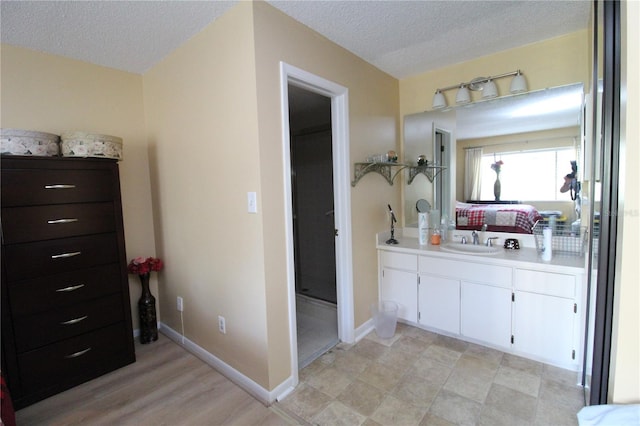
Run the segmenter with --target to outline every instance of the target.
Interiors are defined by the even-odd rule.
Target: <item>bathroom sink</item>
[[[443,251],[455,253],[475,255],[495,255],[503,250],[501,247],[495,246],[478,245],[468,244],[462,244],[458,243],[456,244],[452,244],[442,245],[440,249]]]

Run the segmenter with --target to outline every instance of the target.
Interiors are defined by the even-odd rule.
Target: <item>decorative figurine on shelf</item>
[[[395,215],[390,205],[391,204],[388,204],[388,208],[390,213],[390,239],[386,240],[386,244],[398,244],[398,242],[394,237],[394,223],[397,222]]]
[[[388,162],[396,163],[398,159],[396,152],[393,150],[389,150],[387,153],[387,154],[386,158]]]
[[[143,344],[149,343],[158,339],[157,319],[156,314],[155,297],[151,294],[149,286],[150,271],[160,271],[163,267],[162,259],[150,257],[146,258],[142,257],[138,257],[131,260],[128,266],[128,272],[139,276],[141,282],[142,288],[141,296],[138,302],[138,306],[140,323],[140,342]]]

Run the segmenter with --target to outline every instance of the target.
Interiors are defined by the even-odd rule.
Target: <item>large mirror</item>
[[[409,184],[404,184],[404,224],[408,227],[416,226],[417,218],[416,204],[418,200],[427,200],[436,214],[450,222],[456,220],[456,206],[466,202],[490,205],[498,203],[530,205],[546,216],[550,214],[568,225],[581,221],[580,192],[576,184],[582,179],[584,92],[583,83],[578,83],[474,103],[466,106],[409,115],[404,118],[404,163],[415,164],[419,155],[425,155],[429,163],[445,169],[431,180],[426,176],[418,176]],[[565,178],[572,173],[575,178],[567,187]]]

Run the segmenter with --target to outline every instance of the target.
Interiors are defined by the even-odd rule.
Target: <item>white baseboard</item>
[[[212,367],[251,395],[266,406],[269,406],[279,398],[282,398],[290,392],[293,388],[293,379],[291,376],[271,391],[269,391],[258,384],[248,377],[185,337],[162,322],[160,324],[159,331]]]
[[[374,330],[375,326],[374,327],[374,322],[372,318],[368,320],[359,327],[355,329],[355,344],[359,341],[372,331]]]

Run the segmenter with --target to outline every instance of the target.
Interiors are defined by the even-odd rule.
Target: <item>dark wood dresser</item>
[[[118,166],[116,160],[30,157],[2,157],[1,162],[2,281],[1,295],[2,343],[2,367],[16,408],[21,408],[135,361]]]

